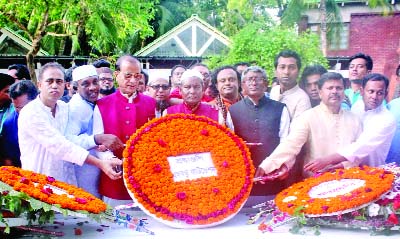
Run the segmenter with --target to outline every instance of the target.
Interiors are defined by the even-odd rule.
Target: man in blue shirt
[[[123,144],[116,136],[109,134],[93,135],[93,111],[99,95],[99,78],[95,68],[93,65],[84,65],[82,66],[76,67],[72,73],[72,80],[78,84],[77,94],[74,94],[68,104],[69,108],[68,122],[66,130],[66,138],[85,149],[89,150],[90,154],[95,155],[99,143],[100,146],[104,141],[115,141],[118,147],[122,148]],[[81,166],[77,165],[74,165],[70,164],[64,164],[68,171],[74,169],[73,173],[76,177],[77,186],[84,189],[88,192],[99,198],[101,197],[98,191],[98,184],[101,170],[93,165],[85,164]]]
[[[9,75],[8,74],[0,73],[0,132],[2,131],[2,127],[4,122],[7,117],[13,110],[10,97],[9,94],[9,88],[15,81],[15,79]]]
[[[36,86],[32,82],[28,80],[23,80],[17,82],[10,86],[9,90],[9,94],[12,100],[15,110],[9,114],[4,122],[2,132],[1,152],[3,153],[3,165],[11,165],[21,167],[20,157],[20,153],[18,141],[18,118],[20,110],[27,104],[32,100],[36,98],[38,93]]]
[[[400,98],[396,98],[391,101],[387,106],[389,110],[394,116],[396,120],[396,129],[395,134],[392,140],[391,146],[389,150],[388,157],[387,155],[386,162],[389,163],[394,162],[398,165],[400,165]],[[400,79],[400,65],[399,65],[396,70],[396,74],[399,79]]]

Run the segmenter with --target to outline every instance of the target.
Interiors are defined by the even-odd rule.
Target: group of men
[[[257,182],[252,189],[252,203],[263,202],[295,181],[313,174],[339,168],[356,166],[362,164],[377,166],[393,161],[399,163],[399,150],[393,137],[399,121],[400,101],[394,100],[388,104],[395,114],[388,111],[384,103],[389,82],[385,76],[371,72],[373,66],[371,57],[361,53],[355,55],[350,59],[349,76],[351,88],[345,89],[346,81],[339,73],[329,72],[321,65],[306,66],[298,84],[302,58],[295,52],[286,49],[276,56],[274,64],[277,83],[268,94],[268,77],[262,68],[241,63],[236,66],[226,66],[216,69],[212,74],[206,65],[198,63],[188,69],[182,65],[175,66],[171,71],[170,79],[159,77],[146,79],[140,63],[135,57],[128,55],[119,57],[113,72],[108,62],[101,60],[93,64],[75,67],[64,73],[64,69],[57,63],[48,63],[40,69],[38,80],[39,96],[37,91],[28,93],[20,92],[22,88],[35,89],[34,85],[28,87],[18,82],[17,89],[10,92],[17,114],[12,118],[15,129],[11,129],[19,144],[20,161],[23,168],[46,174],[81,187],[113,206],[128,203],[131,199],[123,183],[121,169],[123,144],[139,128],[154,117],[161,117],[167,113],[188,113],[208,116],[216,114],[219,123],[226,125],[247,142],[256,171]],[[63,96],[68,104],[59,100]],[[7,136],[7,126],[2,130]],[[114,88],[114,78],[118,86]]]

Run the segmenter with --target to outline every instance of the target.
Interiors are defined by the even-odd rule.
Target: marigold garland
[[[172,114],[162,118],[154,119],[146,124],[132,136],[128,141],[123,154],[124,159],[124,180],[127,187],[137,201],[151,214],[160,220],[178,222],[191,225],[207,225],[219,222],[230,216],[235,215],[242,206],[250,194],[254,170],[249,151],[242,139],[237,136],[225,127],[206,117],[187,114]],[[168,162],[167,157],[198,153],[210,152],[213,163],[217,171],[217,176],[205,177],[175,182]]]
[[[58,204],[62,208],[76,211],[81,210],[87,211],[91,213],[99,213],[103,212],[107,209],[107,205],[102,201],[91,194],[82,189],[66,183],[58,181],[53,178],[52,177],[15,167],[11,166],[2,166],[0,169],[0,180],[5,183],[13,187],[17,191],[23,192],[31,197],[50,204]],[[66,192],[66,194],[62,194],[60,195],[53,192],[51,186],[58,188]]]
[[[378,199],[392,188],[392,184],[394,180],[394,175],[381,168],[377,168],[365,166],[347,169],[339,169],[332,173],[329,172],[306,179],[302,182],[297,183],[284,190],[277,195],[275,199],[275,202],[280,211],[289,213],[290,215],[294,214],[296,209],[303,205],[302,211],[305,215],[312,216],[319,216],[340,214],[346,210],[354,209],[374,201]],[[322,183],[342,179],[357,179],[364,180],[365,184],[345,194],[334,197],[318,198],[314,198],[310,197],[309,193],[312,188],[321,184]]]

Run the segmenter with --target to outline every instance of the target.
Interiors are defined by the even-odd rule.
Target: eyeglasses
[[[105,82],[103,81],[109,82],[113,82],[113,78],[99,78],[100,81]]]
[[[245,78],[245,82],[246,84],[250,84],[251,82],[260,83],[264,81],[265,79],[262,77],[248,77],[250,78]]]
[[[125,79],[130,79],[134,78],[135,80],[139,80],[143,78],[143,74],[139,73],[122,72],[120,72],[119,70],[118,72],[122,73]]]
[[[162,85],[158,84],[160,85],[151,85],[149,86],[155,90],[159,90],[161,88],[163,90],[167,90],[171,87],[168,85]]]

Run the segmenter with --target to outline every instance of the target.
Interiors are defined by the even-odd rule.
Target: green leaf
[[[29,202],[33,210],[37,210],[41,208],[42,208],[43,204],[43,202],[37,200],[32,198],[31,199],[30,197]]]
[[[367,220],[365,216],[361,215],[362,216],[356,216],[355,219],[357,220],[366,221]]]
[[[52,209],[52,205],[45,203],[44,203],[42,208],[43,208],[44,211],[47,212],[51,210]]]

